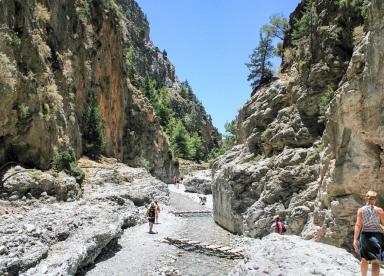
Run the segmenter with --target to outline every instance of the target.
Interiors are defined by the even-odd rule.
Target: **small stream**
[[[125,230],[123,236],[119,239],[118,243],[96,259],[95,265],[81,275],[93,276],[106,275],[157,275],[153,273],[167,266],[175,267],[182,275],[211,275],[209,276],[227,275],[232,269],[238,261],[204,254],[198,252],[183,250],[163,242],[164,237],[183,238],[187,238],[203,242],[216,243],[224,245],[234,245],[242,239],[229,233],[215,224],[211,215],[184,217],[177,217],[167,212],[172,210],[179,211],[206,210],[209,208],[210,199],[208,199],[208,207],[199,205],[196,195],[184,193],[171,186],[170,197],[170,206],[164,206],[159,218],[160,224],[155,225],[154,230],[159,232],[153,235],[147,233],[148,229],[148,225],[139,225]]]

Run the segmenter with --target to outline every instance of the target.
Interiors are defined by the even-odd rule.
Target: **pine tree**
[[[171,141],[174,152],[177,157],[182,157],[180,158],[189,159],[190,157],[190,138],[189,134],[183,124],[179,121],[176,125],[174,131],[173,129],[172,137]]]
[[[281,40],[284,40],[286,30],[287,30],[289,25],[287,19],[280,15],[274,15],[269,18],[269,24],[267,24],[262,27],[262,31],[271,37],[273,37],[277,38]]]
[[[91,91],[88,96],[87,106],[85,111],[84,118],[83,135],[82,133],[83,141],[84,153],[88,156],[92,158],[97,158],[101,154],[103,147],[104,141],[103,132],[103,128],[102,119],[98,104],[95,93]]]
[[[307,0],[301,18],[295,21],[294,23],[292,36],[294,44],[299,45],[308,39],[309,39],[309,48],[311,55],[314,51],[314,43],[316,27],[317,22],[317,18],[315,6],[315,2],[312,0]]]
[[[272,69],[272,64],[269,59],[274,55],[274,48],[272,45],[272,41],[271,36],[267,34],[263,36],[263,32],[260,32],[260,39],[258,47],[255,48],[250,56],[250,62],[245,65],[250,69],[250,73],[247,80],[249,81],[253,81],[251,84],[252,88],[255,89],[262,85],[267,83],[271,80],[273,76]]]
[[[190,155],[192,159],[193,160],[198,162],[204,159],[205,157],[204,145],[203,144],[202,139],[197,132],[194,132],[192,136],[190,138]]]

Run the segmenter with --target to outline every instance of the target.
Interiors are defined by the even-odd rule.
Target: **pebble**
[[[0,246],[0,254],[6,254],[7,252],[7,248],[4,246]]]
[[[24,224],[24,229],[25,227],[26,231],[30,233],[31,232],[35,230],[35,226],[31,224]]]
[[[10,202],[11,201],[15,201],[19,199],[19,196],[17,195],[13,195],[9,197]]]
[[[41,193],[40,196],[42,197],[46,197],[47,196],[47,192],[45,191]]]

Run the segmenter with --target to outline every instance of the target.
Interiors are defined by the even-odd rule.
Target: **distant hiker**
[[[156,212],[156,206],[155,202],[151,202],[151,203],[147,209],[146,214],[147,220],[148,218],[149,226],[149,233],[151,234],[155,234],[157,233],[153,231],[153,226],[155,222]]]
[[[160,223],[158,221],[159,214],[160,212],[160,208],[157,200],[154,201],[156,206],[155,219],[155,224],[156,224]]]
[[[275,233],[282,234],[285,232],[286,232],[286,228],[282,221],[280,219],[279,215],[275,215],[273,219],[274,219],[274,223],[272,224],[272,228]]]
[[[363,276],[367,275],[369,263],[372,263],[372,276],[379,276],[380,272],[380,261],[383,261],[384,257],[384,230],[383,232],[384,224],[384,213],[383,209],[376,206],[377,193],[373,191],[368,191],[365,196],[366,205],[358,209],[357,214],[357,218],[354,231],[354,240],[353,244],[355,251],[361,255],[361,275]]]
[[[198,195],[200,196],[198,196],[200,201],[199,203],[202,205],[205,205],[207,200],[205,196]]]
[[[177,189],[179,188],[180,178],[179,176],[175,175],[174,178],[174,182]]]

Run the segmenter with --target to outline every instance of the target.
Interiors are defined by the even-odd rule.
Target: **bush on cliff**
[[[16,75],[17,71],[14,63],[13,63],[9,60],[8,56],[0,52],[0,92],[14,92],[16,84]]]
[[[325,114],[328,107],[333,98],[334,94],[334,93],[333,89],[329,86],[323,96],[321,97],[319,105],[319,111],[320,115],[319,118],[319,122],[324,122],[325,120]]]
[[[96,97],[93,91],[89,93],[87,104],[88,102],[88,106],[86,108],[84,116],[83,132],[82,134],[83,140],[84,154],[92,158],[98,158],[102,151],[104,142],[103,131],[103,127],[101,115]]]
[[[81,184],[83,182],[85,175],[81,168],[78,166],[76,158],[74,151],[71,147],[69,147],[60,151],[54,158],[54,159],[52,163],[54,168],[59,171],[64,171],[68,174],[74,177],[75,177],[77,183]]]

